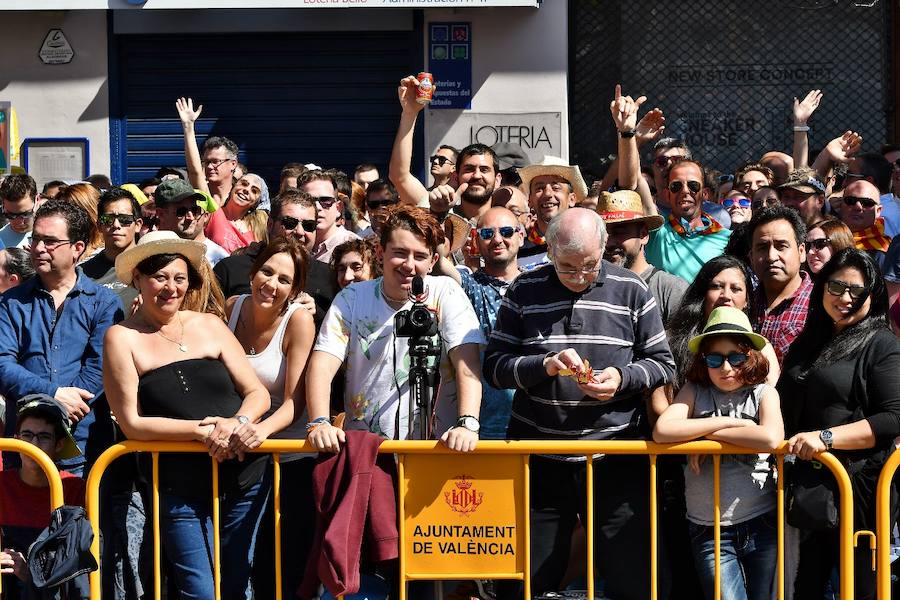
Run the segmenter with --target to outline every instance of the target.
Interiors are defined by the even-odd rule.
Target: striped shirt
[[[562,440],[645,439],[649,434],[643,393],[672,381],[674,365],[657,304],[647,286],[637,275],[604,260],[598,278],[586,290],[576,293],[563,286],[551,264],[520,275],[510,286],[500,306],[495,327],[490,337],[483,366],[485,379],[495,387],[516,389],[508,439],[558,439]],[[545,355],[572,347],[598,371],[610,366],[618,369],[622,377],[620,388],[612,399],[603,401],[584,395],[572,378],[547,375],[542,363]]]

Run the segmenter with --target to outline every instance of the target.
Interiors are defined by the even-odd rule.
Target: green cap
[[[728,306],[722,306],[712,310],[702,333],[692,338],[688,344],[690,352],[696,354],[704,338],[709,336],[730,334],[746,336],[756,350],[762,350],[768,342],[763,336],[753,332],[749,319],[744,312],[736,308]]]

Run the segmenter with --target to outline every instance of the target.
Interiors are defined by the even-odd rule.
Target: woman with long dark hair
[[[849,247],[835,255],[819,272],[811,297],[806,324],[785,358],[783,375],[778,383],[790,452],[805,460],[811,460],[818,452],[831,451],[845,464],[853,484],[854,530],[874,529],[874,489],[886,457],[894,450],[894,440],[900,433],[900,343],[891,331],[888,319],[888,297],[885,284],[877,265],[866,253]],[[822,598],[826,583],[839,555],[839,529],[802,533],[795,598]],[[857,548],[854,583],[857,599],[875,598],[875,578],[869,567],[870,549]]]

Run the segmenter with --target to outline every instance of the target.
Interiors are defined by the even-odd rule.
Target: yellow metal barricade
[[[594,455],[648,455],[651,496],[650,533],[651,599],[658,598],[657,554],[658,511],[656,493],[656,458],[660,455],[708,454],[714,457],[715,512],[720,512],[718,492],[720,456],[727,454],[757,454],[755,450],[709,441],[665,445],[639,441],[519,441],[515,442],[481,441],[473,454],[461,454],[448,450],[437,441],[384,441],[378,452],[397,455],[400,549],[400,600],[406,600],[406,582],[411,580],[508,579],[524,581],[526,599],[530,597],[529,455],[578,455],[586,457],[587,555],[587,598],[594,598],[593,547],[593,488],[605,484],[594,480]],[[407,549],[415,532],[409,531],[407,520],[426,513],[442,501],[482,530],[505,538],[499,554],[515,554],[495,562],[506,567],[492,572],[488,561],[473,570],[457,569],[455,561],[425,559],[428,571],[410,571],[411,556]],[[87,508],[94,532],[92,551],[99,564],[99,484],[104,471],[113,460],[127,453],[151,452],[153,464],[152,502],[153,515],[154,587],[157,599],[161,594],[158,492],[158,458],[160,453],[179,452],[207,453],[203,444],[191,442],[129,442],[112,446],[98,460],[88,476]],[[837,482],[840,499],[840,592],[842,600],[853,600],[853,503],[849,477],[840,462],[830,454],[825,453],[816,458],[831,470]],[[485,494],[478,489],[507,489],[498,484],[515,477],[515,495],[506,499],[508,517],[521,519],[521,537],[516,528],[489,529],[489,525],[477,524],[474,515]],[[785,442],[776,450],[778,477],[777,491],[778,551],[776,582],[779,598],[784,598],[784,484],[783,470],[786,447]],[[412,458],[433,454],[439,481],[424,489],[416,482],[411,490],[407,477]],[[518,456],[510,473],[496,473],[476,481],[465,472],[478,470],[476,458],[491,455]],[[276,598],[281,599],[280,470],[276,455],[274,491]],[[220,598],[220,565],[217,464],[213,461],[214,574],[216,586],[216,600]],[[254,453],[281,453],[314,452],[304,441],[273,440],[263,443]],[[719,566],[721,528],[718,523],[713,527],[716,546],[716,599],[720,597]],[[101,572],[91,573],[91,599],[100,599]],[[899,458],[888,464],[896,468]]]
[[[9,452],[15,452],[27,455],[39,465],[48,479],[50,490],[50,502],[49,513],[64,505],[63,485],[58,470],[53,462],[45,452],[33,444],[12,438],[0,438],[0,451]],[[0,578],[0,594],[2,594],[2,578]]]
[[[890,511],[890,499],[891,483],[900,462],[900,452],[894,451],[887,460],[880,474],[876,490],[876,535],[877,543],[876,547],[877,563],[876,575],[877,579],[877,596],[879,600],[889,600],[891,596],[890,554],[892,526]]]

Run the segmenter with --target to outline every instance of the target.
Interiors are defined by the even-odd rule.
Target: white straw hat
[[[173,231],[152,231],[142,236],[137,244],[123,252],[116,258],[115,265],[117,278],[122,282],[130,285],[132,281],[132,273],[139,263],[149,257],[162,254],[178,254],[184,257],[199,274],[205,256],[206,246],[201,242],[179,238]]]

